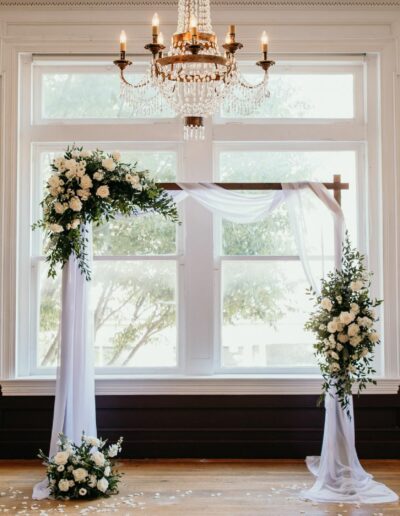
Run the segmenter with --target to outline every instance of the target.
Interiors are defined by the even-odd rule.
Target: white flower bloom
[[[94,447],[98,447],[100,445],[100,441],[98,438],[91,436],[84,436],[84,441],[89,445]]]
[[[359,333],[360,331],[360,327],[355,323],[353,323],[349,325],[348,330],[348,335],[349,337],[353,337]]]
[[[87,494],[87,490],[84,488],[80,488],[79,491],[79,495],[81,496],[85,496]]]
[[[380,336],[377,332],[373,332],[369,334],[368,338],[371,343],[376,343],[380,340]]]
[[[360,308],[358,304],[356,303],[351,303],[350,305],[350,309],[352,313],[358,314],[360,310]]]
[[[326,329],[326,325],[324,324],[320,324],[319,329],[320,330],[325,330]]]
[[[116,167],[116,164],[112,158],[106,158],[102,160],[102,167],[109,171],[114,171]]]
[[[350,365],[348,368],[349,372],[354,373],[356,372],[356,367],[354,365]]]
[[[73,471],[73,475],[76,482],[81,482],[85,480],[86,479],[88,475],[88,471],[86,469],[82,468],[78,468]]]
[[[104,198],[108,197],[110,193],[107,185],[101,185],[96,191],[96,195],[102,198]]]
[[[340,370],[340,365],[336,362],[334,362],[330,364],[329,367],[330,372],[332,373],[336,372]]]
[[[65,212],[65,208],[63,204],[59,202],[56,202],[54,206],[54,208],[57,214],[63,214]]]
[[[90,158],[92,155],[92,151],[86,150],[84,150],[80,152],[80,157],[85,158]]]
[[[105,462],[105,458],[102,452],[97,451],[91,454],[91,458],[95,463],[98,466],[103,466]]]
[[[78,196],[74,197],[69,201],[69,206],[72,210],[77,212],[81,211],[82,207],[82,203]]]
[[[89,190],[78,189],[76,192],[78,196],[79,197],[80,197],[82,201],[86,201],[91,195],[91,194]]]
[[[327,326],[327,328],[328,332],[333,333],[335,333],[337,330],[337,323],[334,321],[330,321]]]
[[[95,475],[90,475],[89,477],[89,481],[88,483],[89,487],[93,488],[96,487],[97,481],[97,479]]]
[[[98,170],[99,171],[97,171],[93,174],[93,178],[98,181],[102,181],[104,179],[104,175],[103,172],[102,172]]]
[[[60,465],[57,467],[57,471],[59,472],[63,472],[65,468],[64,465]]]
[[[376,310],[374,308],[370,308],[369,307],[368,312],[372,320],[375,320],[377,317]]]
[[[58,175],[54,174],[55,175],[51,175],[48,180],[48,183],[51,188],[58,188],[60,185],[60,179]]]
[[[361,290],[363,288],[364,284],[362,280],[355,280],[357,281],[353,281],[350,283],[350,287],[353,292],[357,292]]]
[[[74,150],[71,152],[71,156],[74,158],[79,157],[80,155],[80,151],[76,150]]]
[[[339,318],[340,322],[343,324],[348,325],[352,322],[353,322],[355,318],[355,314],[351,312],[341,312]]]
[[[49,227],[50,231],[51,231],[55,233],[60,233],[64,231],[64,227],[58,224],[54,223],[52,225],[51,223]]]
[[[360,356],[360,357],[364,357],[368,355],[369,354],[369,350],[366,348],[364,348],[361,353]]]
[[[68,491],[70,487],[69,482],[67,479],[61,479],[58,484],[59,489],[63,492],[67,492]]]
[[[114,151],[112,154],[113,159],[118,162],[119,160],[120,162],[121,155],[122,154],[118,151]]]
[[[333,351],[332,350],[330,354],[331,356],[331,357],[335,359],[335,360],[339,360],[339,357],[337,353]]]
[[[63,172],[65,169],[65,160],[63,157],[59,157],[53,160],[53,162],[54,166],[60,171],[58,172]]]
[[[356,336],[351,337],[349,341],[350,345],[352,345],[354,347],[358,345],[361,341],[362,339],[360,335],[356,335]]]
[[[362,317],[364,318],[359,318],[359,322],[360,326],[367,328],[371,328],[373,324],[373,322],[370,318],[366,317]]]
[[[75,171],[77,167],[77,161],[74,159],[68,159],[70,160],[65,160],[64,165],[67,170],[71,171]]]
[[[324,310],[331,311],[332,307],[332,303],[330,299],[326,297],[322,299],[320,305],[321,303],[321,306]]]
[[[340,352],[342,349],[343,351],[343,345],[339,343],[336,344],[336,349]]]
[[[108,477],[109,475],[110,477],[111,470],[110,466],[106,466],[106,467],[104,471],[104,475]]]
[[[329,337],[329,341],[331,345],[331,347],[335,347],[336,346],[336,342],[335,337],[332,333]]]
[[[109,483],[105,477],[102,477],[97,483],[97,489],[104,493],[107,491]]]
[[[339,333],[338,338],[338,339],[341,343],[345,343],[348,342],[349,338],[346,334],[342,333]]]
[[[108,450],[108,455],[110,458],[114,457],[118,454],[119,450],[118,445],[116,444],[114,444],[110,446]]]
[[[71,223],[70,225],[72,229],[76,229],[78,227],[80,223],[80,219],[74,219]]]
[[[75,483],[73,480],[69,480],[69,486],[72,487],[76,484]]]
[[[82,189],[88,189],[92,187],[93,185],[92,181],[89,175],[85,174],[81,177],[80,182]]]

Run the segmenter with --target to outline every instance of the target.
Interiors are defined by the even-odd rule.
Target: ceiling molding
[[[311,7],[315,8],[322,7],[347,7],[364,8],[368,7],[375,8],[395,8],[400,7],[400,0],[213,0],[212,5],[218,7],[254,7],[258,8],[267,7],[287,7],[291,8],[300,7]],[[9,7],[39,7],[43,8],[56,7],[82,7],[80,8],[91,7],[105,8],[126,7],[177,7],[178,0],[0,0],[0,6]]]

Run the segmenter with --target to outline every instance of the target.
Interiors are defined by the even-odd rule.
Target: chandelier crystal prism
[[[184,139],[204,139],[204,119],[218,111],[223,101],[225,109],[230,115],[246,116],[257,110],[265,99],[269,97],[268,82],[268,69],[276,63],[268,58],[268,39],[264,30],[261,40],[262,59],[256,63],[264,72],[261,81],[255,85],[247,80],[240,72],[236,58],[236,52],[244,46],[236,40],[235,25],[230,25],[223,45],[224,53],[220,52],[217,39],[211,24],[210,0],[179,0],[177,31],[172,35],[169,51],[165,53],[164,39],[160,29],[160,20],[156,13],[152,20],[152,42],[143,47],[152,53],[151,64],[146,74],[136,83],[131,83],[126,79],[125,70],[133,64],[126,57],[126,36],[124,30],[120,34],[120,58],[113,63],[120,69],[121,87],[121,98],[131,107],[133,116],[150,116],[164,111],[165,103],[184,119]]]

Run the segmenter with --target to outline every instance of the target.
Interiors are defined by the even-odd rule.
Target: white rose
[[[336,344],[336,348],[339,352],[343,349],[343,345],[339,343]]]
[[[84,441],[89,445],[94,447],[98,447],[100,445],[100,441],[98,438],[91,436],[84,436]]]
[[[363,287],[364,285],[363,281],[359,280],[358,280],[350,282],[350,287],[353,292],[355,292],[360,291]]]
[[[51,223],[49,227],[50,231],[51,231],[55,233],[60,233],[64,231],[64,229],[61,225],[53,223],[52,225]]]
[[[332,333],[329,337],[329,341],[331,345],[331,347],[335,347],[336,343],[335,337]]]
[[[74,159],[68,159],[70,160],[65,160],[64,165],[66,169],[71,171],[75,171],[77,167],[77,161]]]
[[[338,363],[334,362],[330,364],[329,367],[330,372],[334,373],[335,372],[336,372],[340,370],[340,367]]]
[[[113,457],[115,457],[118,453],[119,452],[118,445],[114,444],[110,446],[108,450],[108,456],[112,458]]]
[[[97,479],[95,475],[90,475],[89,477],[89,481],[88,483],[89,487],[93,488],[96,487],[97,481]]]
[[[374,308],[370,308],[369,310],[368,308],[368,312],[371,318],[371,319],[375,320],[376,318],[376,310]]]
[[[73,197],[69,202],[69,206],[72,210],[77,212],[82,210],[82,203],[79,197]]]
[[[64,465],[60,465],[57,467],[57,471],[59,472],[63,472],[65,468]]]
[[[369,350],[366,348],[364,349],[363,349],[360,355],[362,357],[364,357],[368,355],[369,354]]]
[[[112,154],[113,159],[118,162],[119,160],[120,162],[121,155],[122,154],[118,151],[114,151]]]
[[[84,201],[88,199],[91,195],[90,191],[88,190],[78,189],[76,192],[78,196],[79,197],[80,197],[82,201]]]
[[[352,345],[354,347],[361,343],[362,338],[358,335],[355,336],[351,337],[349,341],[350,345]]]
[[[81,496],[85,496],[87,494],[87,490],[84,488],[80,488],[79,491],[79,495]]]
[[[319,330],[325,330],[326,329],[326,325],[322,324],[319,326]]]
[[[325,298],[322,299],[320,305],[321,303],[321,306],[324,310],[331,311],[332,307],[332,303],[330,299],[325,297]]]
[[[327,326],[327,328],[328,332],[333,333],[335,333],[337,330],[337,325],[335,321],[330,321]]]
[[[345,343],[348,342],[349,338],[346,334],[342,333],[339,333],[338,338],[338,339],[341,343]]]
[[[350,365],[348,368],[349,372],[354,373],[356,372],[356,367],[354,365]]]
[[[104,475],[108,477],[109,475],[110,477],[111,470],[110,466],[106,466],[106,467],[104,471]]]
[[[70,487],[69,482],[67,479],[61,479],[58,484],[59,489],[63,492],[67,492],[68,491]]]
[[[93,174],[93,178],[98,181],[102,181],[104,177],[104,175],[101,171],[97,171]]]
[[[74,219],[71,223],[71,225],[70,225],[72,229],[76,229],[79,225],[80,223],[80,219]]]
[[[88,150],[84,150],[80,152],[80,157],[85,158],[90,158],[92,156],[92,152]]]
[[[75,483],[73,480],[69,480],[69,486],[72,487],[76,484]]]
[[[97,483],[97,489],[102,492],[105,493],[107,490],[109,484],[106,478],[102,477]]]
[[[370,318],[366,317],[362,317],[364,318],[360,318],[360,325],[366,328],[371,328],[373,324],[373,322]]]
[[[373,333],[369,334],[368,338],[371,343],[377,343],[380,339],[380,337],[378,333],[376,332],[371,332]]]
[[[91,458],[95,463],[98,466],[103,466],[105,462],[105,458],[102,452],[97,451],[91,454]]]
[[[93,185],[92,181],[89,175],[85,174],[81,177],[80,182],[82,189],[88,189],[92,187]]]
[[[352,313],[358,314],[360,310],[360,308],[358,304],[356,303],[351,303],[350,305],[350,309]]]
[[[58,175],[55,174],[51,176],[50,177],[48,180],[48,184],[49,184],[51,188],[56,188],[60,186],[60,179]]]
[[[339,360],[339,357],[337,353],[333,351],[332,350],[330,354],[331,356],[331,357],[335,359],[335,360]]]
[[[339,318],[340,322],[343,324],[348,325],[352,322],[354,321],[355,317],[354,313],[350,312],[341,312]]]
[[[53,162],[54,166],[61,172],[65,170],[65,161],[63,157],[59,157],[53,160]]]
[[[78,468],[73,471],[73,475],[76,482],[81,482],[85,480],[86,479],[88,475],[88,471],[86,469],[82,468]]]
[[[76,150],[74,150],[71,152],[71,156],[74,158],[79,157],[80,155],[80,151]]]
[[[59,202],[56,202],[54,206],[54,208],[57,214],[63,214],[65,212],[65,208],[63,204]]]
[[[107,185],[101,185],[96,191],[96,195],[102,198],[105,198],[109,196],[109,189]]]
[[[360,329],[358,325],[355,323],[353,323],[349,325],[348,329],[348,333],[349,337],[353,337],[359,333]]]
[[[116,165],[113,159],[111,158],[107,158],[102,160],[102,167],[109,171],[114,171],[116,167]]]

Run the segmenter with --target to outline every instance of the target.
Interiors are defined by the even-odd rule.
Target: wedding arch
[[[93,340],[88,304],[90,284],[91,258],[91,223],[102,223],[118,212],[128,215],[138,215],[143,211],[157,211],[176,222],[177,214],[174,202],[178,204],[191,197],[214,214],[235,223],[252,223],[269,216],[278,206],[285,204],[306,278],[314,290],[318,292],[319,286],[308,257],[308,250],[318,242],[321,248],[319,253],[322,271],[327,270],[330,257],[325,252],[326,224],[332,224],[334,236],[334,266],[340,268],[342,243],[344,234],[344,218],[340,205],[341,191],[350,185],[341,182],[340,176],[335,176],[332,183],[301,182],[285,183],[161,183],[157,185],[144,174],[127,165],[119,165],[119,155],[104,156],[99,150],[94,158],[101,169],[87,168],[88,174],[75,175],[81,168],[77,164],[75,174],[70,175],[78,186],[82,186],[82,177],[88,175],[92,181],[86,180],[86,191],[94,188],[98,199],[88,205],[87,216],[76,223],[70,214],[71,209],[66,209],[66,226],[50,228],[50,224],[59,224],[54,199],[46,197],[43,203],[45,209],[50,202],[51,208],[37,226],[50,229],[53,246],[60,242],[64,242],[59,251],[49,254],[50,274],[55,274],[55,264],[61,262],[63,266],[60,364],[58,369],[50,455],[55,453],[58,433],[62,432],[77,441],[83,430],[93,436],[97,435],[96,427]],[[361,501],[368,503],[396,501],[397,495],[381,484],[376,483],[360,466],[356,455],[354,437],[354,419],[347,419],[334,397],[327,396],[324,438],[321,461],[317,458],[308,459],[309,468],[318,477],[315,486],[302,496],[319,501]],[[68,150],[67,160],[90,163],[91,157],[81,149]],[[63,182],[67,183],[70,163],[53,163],[57,178],[64,174]],[[44,481],[34,487],[33,497],[39,499],[49,496],[48,484]],[[49,185],[50,192],[59,195],[58,188],[65,189],[65,185],[55,178]],[[256,190],[262,192],[250,195],[237,190]],[[75,191],[82,205],[89,200]],[[319,211],[324,216],[315,216],[315,210]],[[72,235],[70,241],[66,229]],[[333,189],[334,197],[328,192]],[[105,181],[104,185],[95,182]],[[75,156],[71,152],[81,153]]]

